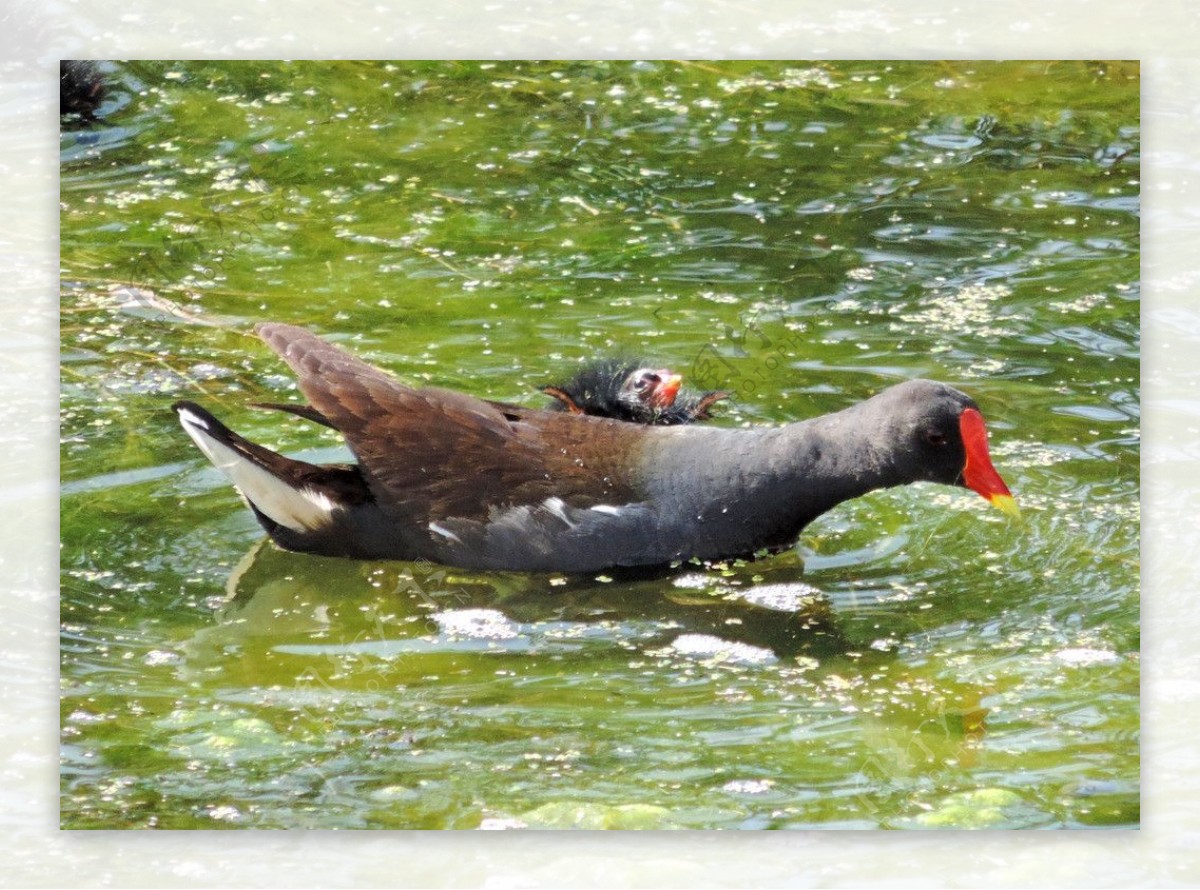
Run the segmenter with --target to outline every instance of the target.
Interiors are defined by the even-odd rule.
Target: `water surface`
[[[517,826],[740,828],[1112,827],[1138,825],[1139,134],[1137,66],[1094,63],[153,63],[108,65],[113,89],[96,126],[64,129],[62,141],[62,825],[72,828],[469,828]],[[539,406],[538,387],[595,355],[644,355],[730,393],[717,424],[775,423],[840,409],[906,377],[936,377],[970,392],[988,417],[994,459],[1025,511],[1015,524],[969,493],[927,485],[877,493],[839,507],[805,530],[794,551],[751,563],[686,567],[659,577],[525,575],[307,558],[265,547],[254,519],[176,426],[171,401],[198,400],[252,439],[309,460],[341,460],[336,434],[245,406],[288,396],[291,376],[248,331],[265,318],[304,324],[409,380]]]

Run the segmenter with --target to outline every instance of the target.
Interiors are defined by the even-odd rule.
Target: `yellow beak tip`
[[[990,498],[991,504],[1005,514],[1015,519],[1019,519],[1022,516],[1020,510],[1014,498],[1009,495],[995,495]]]

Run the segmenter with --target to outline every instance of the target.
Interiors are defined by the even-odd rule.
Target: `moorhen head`
[[[655,369],[629,362],[606,360],[585,367],[565,384],[545,386],[541,390],[556,400],[550,409],[645,424],[664,425],[686,424],[710,418],[710,409],[715,402],[728,397],[727,393],[714,391],[696,394],[681,388],[682,376],[665,369]]]
[[[651,425],[491,402],[439,388],[414,389],[301,328],[264,323],[257,332],[293,369],[310,404],[286,409],[340,431],[356,458],[355,464],[315,465],[278,454],[239,436],[194,402],[173,405],[185,430],[211,462],[234,484],[274,542],[289,550],[362,559],[422,559],[469,568],[530,571],[587,572],[618,566],[651,566],[689,559],[721,559],[788,547],[808,523],[837,504],[876,489],[923,481],[969,487],[1006,512],[1016,513],[1015,501],[990,461],[983,417],[974,401],[953,387],[927,380],[908,380],[839,412],[782,426],[730,429],[699,425]]]

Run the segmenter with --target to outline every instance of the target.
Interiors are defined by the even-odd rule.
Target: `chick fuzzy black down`
[[[679,377],[664,369],[655,369],[650,363],[609,359],[587,365],[565,384],[544,386],[541,390],[555,399],[550,409],[651,425],[672,425],[685,424],[711,419],[710,409],[716,402],[729,397],[724,391],[695,392],[680,388]]]

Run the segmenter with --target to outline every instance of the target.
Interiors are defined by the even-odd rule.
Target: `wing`
[[[251,403],[251,407],[264,410],[271,410],[289,413],[303,418],[315,423],[329,427],[333,426],[329,420],[309,405],[294,403],[273,403],[260,402]]]
[[[434,388],[414,389],[305,330],[281,324],[263,324],[257,328],[259,335],[289,364],[314,412],[343,434],[380,506],[422,524],[456,521],[488,524],[515,507],[537,507],[555,499],[573,510],[625,505],[637,500],[620,457],[635,444],[624,435],[620,423],[490,403],[460,393]],[[600,428],[583,429],[580,425],[601,424]]]

